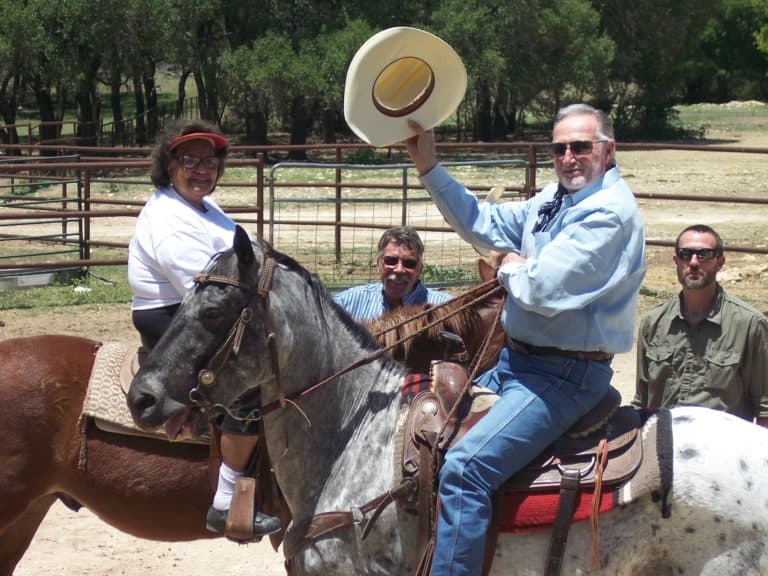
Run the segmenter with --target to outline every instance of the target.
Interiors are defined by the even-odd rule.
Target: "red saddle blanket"
[[[554,522],[559,499],[559,492],[535,494],[506,492],[502,495],[501,514],[499,525],[499,532],[519,533],[540,528],[550,527]],[[586,492],[581,492],[577,497],[577,502],[572,521],[575,522],[589,519],[592,508],[593,494]],[[599,510],[600,514],[611,510],[618,504],[617,494],[613,492],[601,494]]]

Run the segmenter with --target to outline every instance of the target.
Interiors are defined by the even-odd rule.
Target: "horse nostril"
[[[141,393],[138,398],[134,401],[134,405],[135,413],[140,416],[145,414],[151,410],[155,406],[157,402],[155,397],[148,393]]]

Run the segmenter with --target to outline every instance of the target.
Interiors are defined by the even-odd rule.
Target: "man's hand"
[[[517,253],[511,252],[503,255],[499,262],[499,266],[503,265],[510,262],[519,263],[524,263],[528,260]],[[496,253],[500,256],[502,254]]]
[[[426,174],[437,164],[435,152],[434,131],[430,130],[425,131],[418,123],[412,120],[408,120],[408,125],[416,134],[405,141],[408,153],[412,160],[417,171],[420,177]]]

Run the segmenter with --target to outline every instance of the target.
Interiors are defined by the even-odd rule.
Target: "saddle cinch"
[[[513,492],[517,496],[535,493],[559,493],[544,573],[548,576],[559,574],[569,530],[577,500],[582,492],[593,498],[590,516],[591,527],[596,531],[596,520],[603,490],[617,488],[633,476],[640,466],[642,459],[642,445],[638,431],[642,423],[638,412],[630,406],[620,407],[621,395],[612,387],[597,406],[532,462],[504,484],[494,496],[493,522],[486,540],[484,575],[489,573],[498,534],[503,494]],[[413,400],[405,418],[402,458],[395,464],[400,468],[401,480],[409,479],[417,487],[399,502],[406,509],[418,513],[418,549],[422,557],[414,574],[429,574],[434,546],[434,530],[437,511],[437,479],[444,452],[459,440],[465,432],[487,413],[496,397],[488,391],[473,385],[467,386],[468,373],[462,363],[449,360],[433,361],[431,368],[432,390],[420,392]],[[598,562],[596,545],[597,535],[593,533],[593,563]]]

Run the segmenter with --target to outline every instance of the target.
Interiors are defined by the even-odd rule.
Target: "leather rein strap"
[[[236,279],[225,276],[202,273],[194,277],[197,284],[218,284],[229,285],[254,295],[243,309],[222,343],[207,364],[198,374],[195,387],[190,391],[190,400],[203,411],[215,408],[223,410],[236,420],[259,420],[266,414],[284,406],[288,402],[295,405],[294,399],[304,396],[342,375],[374,360],[393,348],[412,338],[415,334],[403,337],[387,347],[381,348],[309,387],[286,397],[281,383],[275,336],[270,327],[267,312],[269,294],[276,262],[274,258],[266,257],[261,271],[256,290]],[[277,380],[278,400],[256,409],[244,417],[233,414],[229,407],[208,401],[203,390],[211,387],[216,383],[217,375],[231,355],[237,355],[247,326],[253,317],[252,307],[257,298],[261,299],[263,304],[261,312],[266,341],[270,350],[273,372]],[[414,479],[404,479],[396,488],[376,497],[362,506],[346,511],[322,512],[305,521],[286,533],[284,544],[284,557],[289,561],[300,550],[318,538],[333,531],[350,526],[363,524],[361,540],[367,536],[379,515],[392,503],[404,497],[411,497],[416,488]],[[501,286],[497,285],[493,289],[473,298],[451,314],[480,302],[499,290]],[[449,314],[428,324],[423,331],[444,321]],[[481,347],[481,356],[486,354],[490,333]],[[489,287],[491,283],[487,282],[483,287]]]

